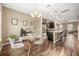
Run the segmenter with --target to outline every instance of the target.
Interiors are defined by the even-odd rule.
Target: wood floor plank
[[[23,42],[25,46],[21,48],[18,48],[18,49],[12,49],[10,45],[5,45],[5,46],[3,46],[2,51],[0,52],[0,56],[28,56],[28,51],[29,51],[29,56],[37,56],[40,55],[40,56],[55,56],[58,55],[58,56],[68,56],[68,54],[70,51],[67,49],[68,51],[66,52],[66,49],[64,45],[61,45],[61,46],[56,46],[56,48],[53,48],[53,43],[50,43],[49,41],[45,41],[44,44],[41,46],[41,49],[40,49],[37,47],[38,45],[31,44],[32,46],[30,47],[30,50],[29,50],[29,45],[30,43],[28,41]],[[79,46],[79,44],[77,44],[77,46],[78,47],[76,52],[79,52],[79,47],[78,46]],[[68,52],[69,51],[69,52]],[[78,54],[77,55],[78,55]]]

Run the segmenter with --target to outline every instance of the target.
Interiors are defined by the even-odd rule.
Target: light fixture
[[[39,12],[34,12],[35,15],[39,14],[37,13]]]
[[[54,17],[57,18],[58,18],[58,14],[57,16]]]
[[[52,6],[48,5],[46,7],[48,8]]]
[[[34,17],[34,15],[35,14],[31,13],[31,16]]]
[[[42,14],[38,12],[31,13],[31,16],[34,17],[41,17],[42,15]]]
[[[41,17],[43,15],[40,13],[39,12],[38,17]]]
[[[60,25],[59,27],[62,28],[64,26]]]

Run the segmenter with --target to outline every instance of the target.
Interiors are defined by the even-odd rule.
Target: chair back
[[[10,39],[9,37],[9,41],[11,45],[11,47],[13,47],[15,43],[15,39]]]
[[[47,31],[47,37],[49,41],[53,41],[53,33],[49,31]]]

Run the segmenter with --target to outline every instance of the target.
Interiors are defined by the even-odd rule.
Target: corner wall
[[[38,18],[34,18],[29,15],[28,14],[17,11],[4,7],[3,6],[2,20],[2,37],[3,41],[2,39],[3,43],[6,43],[8,41],[6,40],[10,34],[15,34],[17,37],[18,40],[20,36],[20,29],[23,28],[27,30],[27,28],[30,28],[35,34],[36,32],[40,34],[42,33],[42,29],[40,28],[42,28],[41,23],[42,23],[40,19]],[[11,22],[11,18],[15,18],[18,19],[18,24],[16,25],[12,25]],[[23,25],[23,20],[27,20],[28,25],[26,26]],[[31,29],[31,27],[32,27],[32,28]]]
[[[22,28],[27,29],[29,26],[29,20],[31,20],[31,16],[27,14],[19,12],[20,11],[16,11],[5,7],[3,7],[3,11],[2,20],[2,35],[3,43],[5,43],[7,38],[8,38],[9,35],[14,34],[18,37],[16,38],[19,39],[20,35],[20,29]],[[12,25],[11,23],[11,19],[14,18],[18,19],[18,24],[16,25]],[[26,26],[23,25],[23,20],[27,20],[28,25]]]
[[[2,34],[1,36],[2,32],[2,7],[0,3],[0,38],[2,38]]]

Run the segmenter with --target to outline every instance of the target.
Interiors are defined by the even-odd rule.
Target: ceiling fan
[[[62,10],[61,13],[64,13],[70,11],[70,9],[64,9],[66,10]]]
[[[70,9],[66,9],[61,11],[55,10],[54,13],[55,15],[60,16],[63,14],[61,13],[65,13],[69,11],[70,11]]]
[[[70,9],[65,9],[61,11],[60,12],[60,13],[64,13],[70,11]],[[46,8],[52,7],[51,6],[51,5],[47,5]],[[54,12],[58,12],[56,9]]]
[[[64,18],[63,20],[63,15],[61,14],[71,11],[69,9],[65,9],[61,11],[55,10],[54,13],[50,13],[52,14],[54,19],[60,19],[66,22],[67,22]]]

